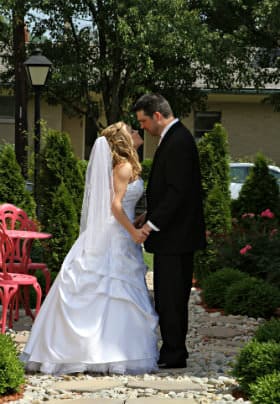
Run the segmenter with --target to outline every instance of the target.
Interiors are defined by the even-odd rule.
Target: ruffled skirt
[[[83,249],[83,233],[78,239],[65,259],[60,272],[47,296],[35,321],[28,341],[21,356],[27,370],[38,371],[51,374],[62,374],[89,371],[94,372],[128,374],[134,374],[150,372],[157,369],[157,361],[158,357],[156,328],[158,319],[149,296],[145,280],[146,267],[143,261],[141,247],[135,244],[125,232],[116,232],[116,237],[112,237],[111,244],[104,254],[88,254]]]

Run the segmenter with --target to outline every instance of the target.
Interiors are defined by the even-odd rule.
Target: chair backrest
[[[0,251],[1,267],[3,274],[3,278],[7,280],[10,280],[11,278],[8,272],[15,272],[13,271],[14,261],[14,256],[15,250],[13,241],[12,241],[6,233],[5,230],[1,224],[0,225]]]
[[[2,225],[4,229],[15,230],[21,230],[26,229],[27,223],[27,222],[31,220],[29,219],[27,213],[23,210],[12,204],[7,203],[3,203],[5,204],[0,205],[0,222]],[[34,229],[31,230],[35,230],[35,227]],[[34,226],[36,226],[35,223]]]
[[[37,231],[37,225],[30,219],[25,211],[18,207],[9,203],[5,203],[0,206],[0,224],[4,230],[22,230]],[[26,257],[26,252],[28,241],[19,239],[12,240],[14,245],[14,249],[13,262],[22,262],[22,257]],[[8,265],[9,272],[12,272],[12,265]],[[2,260],[0,255],[0,267],[2,264]]]

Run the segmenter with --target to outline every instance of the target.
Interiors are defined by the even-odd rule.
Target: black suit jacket
[[[156,151],[154,157],[146,192],[147,198],[147,219],[160,229],[159,233],[153,230],[150,234],[145,243],[145,249],[149,252],[164,254],[182,254],[194,251],[205,247],[205,230],[203,214],[202,202],[201,179],[198,154],[195,142],[193,136],[181,122],[177,122],[168,130]]]

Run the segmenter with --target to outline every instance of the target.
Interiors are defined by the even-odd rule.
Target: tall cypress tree
[[[35,202],[30,192],[26,190],[25,180],[22,174],[21,168],[17,162],[15,153],[13,145],[6,144],[0,148],[0,203],[10,203],[15,205],[21,208],[26,211],[31,218],[35,218]]]

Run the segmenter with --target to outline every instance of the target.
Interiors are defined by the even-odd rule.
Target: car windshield
[[[235,166],[237,167],[231,166],[230,168],[230,172],[231,182],[238,183],[244,183],[247,176],[248,176],[249,170],[250,167],[242,166]]]

